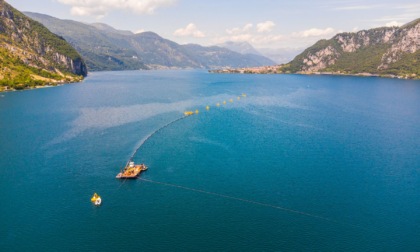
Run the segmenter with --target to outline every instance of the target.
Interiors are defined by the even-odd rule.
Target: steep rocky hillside
[[[144,69],[148,69],[139,58],[137,54],[131,47],[126,38],[134,34],[130,33],[123,33],[103,24],[96,23],[92,25],[85,24],[80,22],[69,20],[63,20],[46,15],[37,13],[25,12],[26,15],[46,26],[51,31],[65,38],[84,58],[88,67],[89,71],[127,70]]]
[[[70,46],[63,38],[52,33],[41,24],[27,17],[2,0],[0,0],[0,91],[6,89],[22,89],[38,85],[78,81],[87,75],[87,69],[85,63],[75,49]]]
[[[410,78],[420,78],[420,18],[401,27],[386,27],[360,31],[356,33],[342,33],[338,34],[329,40],[321,40],[307,49],[288,64],[283,67],[283,71],[310,73],[315,72],[329,72],[349,74],[361,74],[392,75]]]

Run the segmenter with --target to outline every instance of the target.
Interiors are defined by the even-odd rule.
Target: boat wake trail
[[[159,128],[147,136],[143,139],[141,140],[139,145],[135,150],[129,159],[127,163],[128,164],[134,157],[140,149],[152,136],[156,134],[163,129],[170,126],[170,125],[175,123],[179,121],[188,117],[189,116],[183,116],[179,118],[174,120]]]
[[[218,193],[203,190],[194,188],[187,187],[179,185],[151,180],[150,179],[138,178],[140,180],[151,183],[182,189],[191,191],[199,193],[211,195],[224,198],[243,202],[256,205],[267,207],[291,213],[310,217],[330,222],[342,225],[350,226],[356,228],[365,229],[365,228],[352,224],[338,221],[325,217],[305,212],[279,206],[260,202],[236,197]]]

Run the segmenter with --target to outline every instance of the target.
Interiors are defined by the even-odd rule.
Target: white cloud
[[[252,30],[253,24],[251,23],[249,23],[245,25],[242,30],[245,31],[249,31],[251,28]]]
[[[396,21],[392,21],[385,24],[386,27],[391,27],[398,26],[398,27],[403,25],[405,23],[403,23]]]
[[[264,32],[268,32],[272,31],[272,30],[275,25],[275,23],[271,21],[265,21],[267,22],[259,23],[257,25],[257,31],[261,33]]]
[[[231,29],[226,29],[226,33],[231,34],[237,34],[242,32],[243,31],[239,28],[236,27]]]
[[[249,23],[245,25],[243,26],[245,27],[241,28],[236,27],[231,29],[226,29],[226,32],[229,34],[239,34],[241,33],[250,31],[252,29],[253,25],[252,23]]]
[[[199,38],[205,37],[204,33],[199,30],[198,29],[195,24],[191,23],[184,28],[177,29],[174,33],[175,36],[188,36],[192,37]]]
[[[267,46],[272,45],[284,40],[286,38],[282,35],[264,35],[258,34],[244,33],[242,34],[238,34],[230,36],[223,36],[214,38],[213,41],[215,44],[219,44],[230,41],[235,42],[248,42],[256,46]]]
[[[102,16],[107,15],[109,11],[116,10],[128,10],[140,14],[152,14],[157,8],[169,6],[177,0],[58,0],[58,2],[71,6],[71,14],[81,16]]]
[[[264,32],[270,32],[275,25],[273,21],[266,21],[266,22],[258,23],[255,27],[253,23],[248,23],[241,27],[237,27],[225,30],[227,35],[223,36],[218,36],[213,38],[213,43],[218,44],[230,41],[237,42],[248,42],[256,46],[267,46],[274,45],[280,41],[283,41],[285,37],[279,34],[269,34]]]
[[[292,36],[295,37],[305,38],[310,37],[323,37],[334,34],[336,31],[332,28],[328,27],[330,28],[323,29],[313,28],[303,31],[297,32],[292,33]]]

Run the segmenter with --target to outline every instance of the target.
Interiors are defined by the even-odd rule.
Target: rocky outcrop
[[[38,69],[42,69],[56,73],[71,73],[76,75],[87,76],[87,69],[83,60],[76,50],[69,45],[63,38],[52,33],[41,24],[27,17],[2,0],[0,0],[0,47],[7,50],[13,56],[18,58],[27,65]]]
[[[390,49],[382,56],[381,61],[381,65],[377,68],[382,69],[387,69],[391,64],[396,62],[400,60],[405,54],[412,54],[416,52],[420,49],[420,20],[416,20],[419,22],[414,22],[413,25],[407,25],[398,30],[398,34],[394,33],[392,38],[398,42],[393,43]]]
[[[338,34],[329,40],[321,40],[298,56],[284,68],[285,71],[298,72],[318,72],[322,71],[352,73],[393,74],[407,74],[411,76],[420,75],[420,68],[417,62],[420,46],[420,18],[410,23],[401,27],[387,27],[364,30],[354,33],[342,33]]]
[[[302,67],[302,71],[312,71],[310,72],[318,71],[325,68],[330,65],[334,64],[337,59],[340,55],[340,53],[335,49],[331,46],[329,46],[325,48],[314,53],[310,53],[304,58],[303,62],[304,66]]]

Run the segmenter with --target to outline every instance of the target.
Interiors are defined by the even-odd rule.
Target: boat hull
[[[122,172],[118,173],[116,177],[118,179],[135,179],[139,176],[141,172],[147,170],[147,167],[143,164],[139,164],[141,165],[127,165]]]

